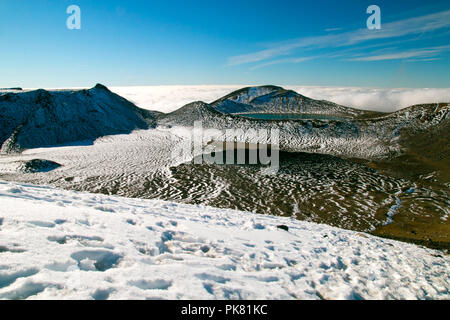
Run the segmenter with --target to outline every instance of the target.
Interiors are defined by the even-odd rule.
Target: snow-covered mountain
[[[13,90],[0,92],[0,144],[2,153],[8,153],[25,149],[63,144],[95,139],[101,136],[124,133],[128,133],[135,129],[146,129],[155,125],[155,118],[158,113],[144,110],[137,107],[125,99],[111,92],[102,85],[98,84],[94,88],[87,90],[63,90],[47,91],[42,89],[30,91]]]
[[[50,187],[0,182],[0,299],[449,299],[449,257],[441,252],[357,232],[287,218],[258,215],[252,213],[152,200],[133,199],[59,190]]]
[[[214,109],[223,113],[230,114],[262,113],[291,114],[301,113],[304,114],[331,114],[335,116],[352,118],[359,115],[364,114],[364,111],[346,107],[327,101],[321,101],[308,98],[291,90],[287,90],[281,87],[273,86],[262,86],[258,87],[248,87],[235,91],[216,101],[210,104]]]

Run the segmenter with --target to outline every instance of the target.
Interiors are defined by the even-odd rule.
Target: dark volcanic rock
[[[48,172],[56,169],[60,167],[61,167],[61,165],[55,162],[47,160],[36,159],[32,159],[34,160],[27,161],[21,166],[20,170],[26,173]]]

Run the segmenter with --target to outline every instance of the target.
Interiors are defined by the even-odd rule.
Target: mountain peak
[[[283,88],[271,85],[264,85],[262,86],[256,86],[246,87],[235,91],[223,97],[212,103],[214,105],[222,102],[226,100],[230,100],[234,102],[241,103],[247,103],[256,97],[260,96],[279,90],[283,90]]]
[[[94,88],[96,89],[107,90],[105,91],[110,91],[105,85],[98,83],[97,83]]]
[[[328,114],[345,117],[352,117],[357,116],[360,112],[356,110],[342,106],[326,101],[319,101],[304,96],[294,91],[277,86],[270,85],[247,87],[233,92],[215,101],[210,105],[217,111],[227,114],[264,113],[270,113],[274,114],[285,113]]]

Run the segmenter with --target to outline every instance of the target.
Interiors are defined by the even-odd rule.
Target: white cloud
[[[443,52],[450,50],[450,46],[440,46],[438,47],[425,48],[420,50],[413,50],[395,53],[392,53],[380,55],[374,55],[372,56],[353,58],[349,60],[353,61],[372,61],[393,60],[411,58],[423,58],[432,57],[437,55]]]
[[[110,90],[118,94],[131,101],[142,108],[150,110],[160,111],[165,113],[174,111],[179,108],[189,103],[196,101],[212,102],[217,99],[233,91],[244,87],[244,85],[220,85],[214,86],[210,85],[188,86],[183,86],[146,86],[124,87],[111,87]]]
[[[395,111],[415,104],[445,102],[450,102],[450,88],[424,88],[416,89],[400,88],[396,89],[382,88],[338,87],[294,86],[282,86],[288,89],[291,89],[305,96],[315,99],[331,101],[346,106],[363,109],[382,111]],[[235,90],[245,87],[244,85],[212,86],[156,86],[134,87],[112,87],[111,90],[132,101],[139,106],[146,109],[164,112],[171,112],[191,102],[196,101],[212,102]]]
[[[231,57],[227,60],[230,66],[266,60],[279,56],[289,55],[296,49],[300,48],[307,49],[332,48],[342,47],[352,45],[371,40],[395,38],[411,35],[423,34],[429,32],[450,27],[450,10],[442,12],[386,23],[382,24],[382,29],[375,32],[367,29],[362,29],[346,32],[313,37],[307,37],[278,43],[269,48],[255,52]]]
[[[285,86],[285,87],[296,91],[304,95],[314,99],[325,100],[331,101],[342,105],[362,109],[388,112],[395,111],[417,104],[444,102],[450,102],[450,88],[375,88],[353,87],[322,87],[300,86]]]
[[[277,64],[290,63],[299,63],[310,60],[314,59],[316,57],[296,57],[298,58],[293,58],[281,59],[272,61],[257,65],[251,68],[251,70],[253,70],[268,66]]]
[[[324,30],[327,32],[341,31],[343,29],[339,27],[335,27],[337,28],[328,28]]]

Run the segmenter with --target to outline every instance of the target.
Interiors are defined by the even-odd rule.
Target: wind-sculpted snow
[[[294,121],[269,121],[249,119],[237,116],[218,113],[210,106],[201,102],[197,102],[188,105],[177,111],[161,117],[158,121],[158,125],[167,127],[180,126],[192,127],[196,121],[201,121],[204,128],[221,130],[232,129],[241,129],[245,132],[263,129],[278,129],[280,133],[280,149],[285,151],[300,152],[312,152],[362,158],[369,158],[384,157],[395,151],[395,146],[386,145],[371,129],[363,131],[360,123],[348,121],[324,121],[316,120]],[[238,136],[235,141],[241,141],[247,138]],[[217,138],[224,140],[225,136]]]
[[[166,202],[124,198],[57,190],[49,187],[0,182],[0,299],[450,299],[449,257],[439,252],[404,243],[379,238],[366,234],[285,218],[257,215],[251,213]],[[288,232],[277,227],[286,225]]]
[[[191,133],[189,128],[173,127],[169,129],[160,128],[136,131],[130,134],[106,137],[97,140],[93,145],[52,148],[30,149],[20,155],[0,157],[0,175],[4,179],[50,185],[68,189],[148,199],[159,199],[251,211],[257,213],[290,216],[303,220],[325,223],[343,228],[361,231],[370,231],[386,223],[392,207],[396,205],[397,193],[401,192],[401,197],[416,207],[428,208],[427,214],[444,224],[448,215],[448,192],[444,190],[439,191],[423,186],[419,188],[414,181],[395,178],[376,172],[365,165],[326,155],[280,152],[280,169],[276,175],[266,175],[256,166],[191,164],[192,157],[174,158],[172,152],[179,143],[184,143]],[[34,159],[45,159],[62,166],[49,172],[23,172],[23,164],[30,162]],[[220,132],[212,130],[204,133],[220,137]],[[412,188],[416,191],[410,195],[403,192]],[[401,207],[407,208],[404,202]]]
[[[99,85],[89,90],[71,90],[49,91],[44,90],[26,91],[0,92],[0,142],[2,153],[8,153],[29,148],[35,148],[70,143],[77,143],[88,140],[92,141],[99,137],[113,134],[128,133],[135,129],[145,129],[154,124],[155,113],[140,109],[121,97],[111,93],[105,86]]]
[[[449,108],[448,104],[414,106],[394,113],[386,114],[375,114],[343,107],[330,103],[313,100],[305,97],[300,98],[313,102],[314,106],[308,109],[297,109],[291,112],[324,113],[335,116],[350,117],[346,120],[262,120],[250,119],[239,116],[244,111],[249,113],[251,105],[246,104],[238,113],[239,106],[237,101],[242,100],[246,101],[250,98],[245,95],[241,100],[241,94],[251,91],[251,87],[210,105],[202,102],[196,102],[188,105],[174,112],[160,117],[157,123],[162,126],[181,126],[192,127],[196,121],[201,121],[204,128],[208,128],[220,130],[231,129],[241,129],[245,131],[263,129],[278,129],[280,133],[280,149],[285,151],[298,152],[309,152],[366,159],[376,159],[391,158],[401,154],[401,147],[398,141],[402,131],[426,131],[429,127],[442,124],[447,118]],[[280,113],[279,107],[284,105],[277,98],[251,95],[253,101],[269,99],[264,108],[252,110],[269,114],[276,112]],[[234,114],[230,114],[221,109],[220,105],[230,107]],[[271,109],[267,104],[273,105],[275,109]],[[237,142],[243,137],[236,137]]]

